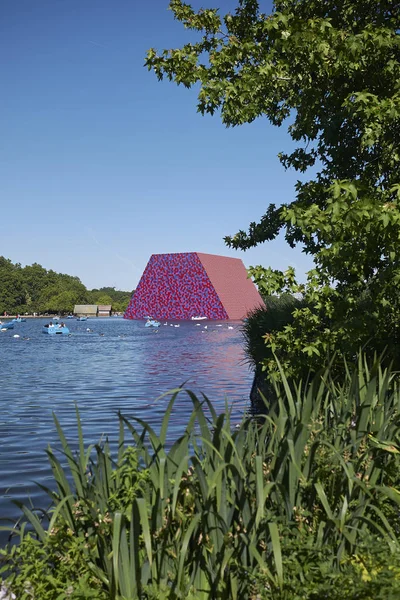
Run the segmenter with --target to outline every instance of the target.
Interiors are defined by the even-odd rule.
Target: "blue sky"
[[[1,83],[0,106],[0,173],[1,223],[0,254],[24,265],[37,262],[50,269],[78,276],[88,288],[111,285],[124,290],[134,289],[152,253],[199,251],[241,258],[246,266],[259,264],[283,269],[293,264],[302,280],[312,263],[299,249],[291,250],[282,238],[243,253],[227,248],[222,239],[260,218],[269,204],[293,200],[297,173],[283,171],[276,154],[292,146],[285,128],[273,128],[265,119],[239,128],[226,129],[217,117],[203,117],[196,112],[196,91],[161,82],[143,66],[147,48],[175,48],[192,39],[192,34],[175,21],[165,0],[2,0],[0,7],[0,61]],[[234,11],[236,0],[194,1],[192,6],[219,6],[222,12]]]

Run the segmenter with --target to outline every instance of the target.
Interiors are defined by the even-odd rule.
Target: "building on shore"
[[[74,314],[78,317],[97,317],[98,311],[98,306],[96,305],[75,305],[74,310]]]
[[[98,311],[97,316],[100,317],[110,317],[111,315],[112,305],[98,305]]]
[[[195,252],[182,253],[158,254],[152,255],[146,267],[124,315],[128,319],[142,319],[148,316],[158,319],[173,319],[180,320],[202,318],[217,320],[239,320],[245,318],[249,312],[265,305],[256,287],[249,277],[241,259]]]

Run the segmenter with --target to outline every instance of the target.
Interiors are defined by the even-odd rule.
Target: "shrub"
[[[282,331],[286,325],[292,323],[293,319],[293,311],[304,306],[304,301],[297,298],[290,294],[283,294],[280,296],[264,296],[266,308],[259,308],[251,312],[242,329],[245,343],[244,346],[247,358],[252,365],[256,367],[267,360],[275,360],[270,348],[266,346],[265,340],[264,336],[277,331]]]

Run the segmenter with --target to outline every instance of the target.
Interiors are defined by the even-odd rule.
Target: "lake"
[[[48,444],[59,447],[52,414],[54,410],[69,440],[76,441],[75,401],[79,408],[87,444],[97,442],[103,435],[115,442],[118,434],[118,410],[125,416],[139,416],[158,429],[169,398],[157,399],[161,394],[182,384],[196,393],[204,392],[212,401],[217,412],[223,412],[226,398],[233,407],[234,420],[239,421],[248,407],[253,374],[245,360],[239,322],[171,322],[156,329],[144,327],[144,322],[111,317],[80,322],[75,319],[65,320],[72,335],[51,336],[42,334],[42,327],[49,319],[29,319],[24,323],[16,323],[14,329],[0,333],[0,519],[14,519],[21,514],[12,502],[12,498],[27,502],[29,497],[34,506],[48,506],[43,494],[34,482],[48,485],[51,478],[45,450]],[[178,398],[171,418],[170,435],[174,439],[182,432],[191,412],[191,401],[183,392]]]

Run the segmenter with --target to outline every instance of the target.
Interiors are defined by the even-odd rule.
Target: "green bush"
[[[209,400],[178,389],[169,400],[159,435],[143,420],[130,421],[120,416],[119,454],[113,459],[108,443],[85,449],[78,414],[79,450],[74,455],[56,421],[69,469],[68,476],[50,447],[47,453],[54,473],[56,491],[48,490],[54,505],[44,520],[41,512],[22,507],[26,523],[19,526],[20,544],[3,549],[5,582],[19,599],[110,598],[114,600],[195,598],[295,600],[394,598],[399,592],[400,560],[398,539],[400,427],[399,412],[400,396],[393,373],[377,364],[370,371],[360,357],[357,368],[349,370],[341,385],[326,371],[304,388],[301,383],[287,381],[283,373],[267,415],[244,419],[239,427],[232,428],[229,410],[218,416]],[[168,436],[168,425],[177,393],[187,393],[194,410],[181,437],[172,444]]]
[[[272,586],[266,577],[257,573],[253,588],[253,597],[265,600],[398,600],[400,596],[400,553],[398,548],[393,552],[388,552],[387,547],[378,536],[369,536],[359,542],[356,553],[345,558],[337,569],[332,566],[332,545],[327,545],[322,548],[316,548],[311,535],[294,538],[289,536],[282,539],[282,562],[285,575],[284,587],[280,588]]]
[[[289,324],[293,322],[293,312],[298,309],[304,306],[304,302],[290,294],[283,294],[280,296],[264,296],[265,308],[259,308],[251,312],[244,324],[242,330],[244,337],[244,346],[246,355],[250,363],[255,367],[263,363],[266,359],[271,360],[275,359],[270,349],[266,345],[264,336],[277,331],[281,331]]]

